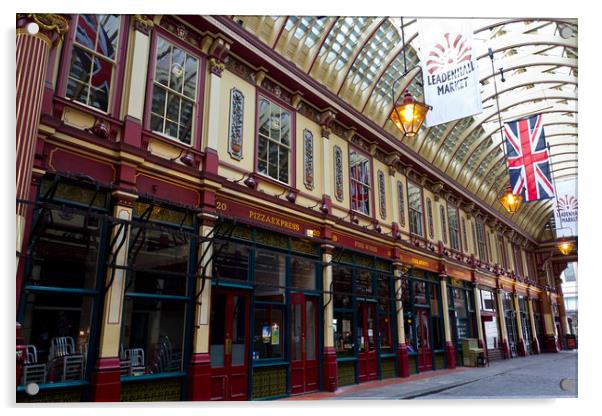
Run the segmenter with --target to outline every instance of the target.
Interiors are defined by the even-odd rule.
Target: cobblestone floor
[[[456,370],[444,370],[414,375],[406,379],[398,378],[372,382],[340,388],[334,393],[322,392],[292,397],[286,400],[359,400],[440,399],[489,399],[577,397],[577,365],[578,355],[576,351],[565,351],[555,354],[542,354],[492,362],[488,368],[472,368],[460,367]],[[563,384],[565,390],[560,387],[562,379],[567,379]]]

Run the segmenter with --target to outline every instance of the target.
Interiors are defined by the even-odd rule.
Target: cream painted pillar
[[[450,321],[449,316],[448,298],[447,287],[447,283],[445,279],[448,276],[440,275],[441,279],[440,281],[440,285],[442,304],[441,306],[444,323],[444,330],[445,342],[452,342]]]
[[[396,183],[396,179],[395,174],[396,172],[394,166],[389,166],[389,173],[391,193],[391,208],[393,216],[393,223],[400,225],[399,224],[399,207],[397,201],[399,201],[398,191]]]
[[[322,135],[323,174],[323,194],[330,196],[332,193],[332,186],[333,174],[331,157],[329,136],[330,132],[328,129],[322,128]]]
[[[131,70],[129,76],[129,88],[127,92],[127,102],[125,110],[126,116],[132,117],[141,122],[144,114],[144,106],[146,91],[146,76],[141,76],[142,73],[147,75],[150,51],[150,31],[153,25],[151,21],[144,21],[142,17],[138,16],[134,17],[135,30],[130,38],[131,62]]]
[[[401,377],[409,377],[410,373],[409,368],[409,359],[406,342],[404,322],[404,315],[402,297],[403,299],[402,282],[402,277],[405,272],[407,272],[407,267],[402,263],[393,263],[394,269],[394,291],[396,312],[397,330],[398,337],[397,344],[397,355],[399,371]]]
[[[140,147],[142,143],[142,125],[144,117],[145,103],[147,85],[146,85],[151,43],[150,38],[150,34],[154,25],[153,21],[149,18],[142,15],[133,15],[132,22],[134,29],[129,40],[129,49],[131,52],[128,63],[127,71],[126,85],[124,94],[125,98],[123,111],[124,117],[124,129],[122,141],[136,147]]]
[[[533,353],[538,354],[539,352],[539,345],[540,341],[537,336],[537,329],[535,323],[532,300],[529,296],[526,300],[530,326],[531,327],[532,339]]]
[[[522,324],[519,298],[517,293],[515,293],[511,296],[513,296],[514,305],[516,322],[517,326],[517,330],[519,341],[524,341]]]
[[[323,289],[325,293],[323,297],[324,313],[324,346],[334,348],[333,315],[334,301],[334,295],[331,291],[333,278],[332,273],[332,251],[335,247],[328,245],[323,245],[322,247],[324,251],[322,257],[323,267],[322,271],[323,279]]]
[[[477,327],[477,333],[479,345],[480,348],[484,348],[485,342],[482,325],[481,316],[481,303],[480,290],[475,283],[473,291],[475,306],[476,323]]]
[[[108,266],[104,283],[108,288],[104,298],[104,304],[102,318],[100,322],[100,334],[98,358],[96,362],[91,385],[91,401],[119,401],[120,387],[120,365],[119,348],[124,306],[124,295],[126,276],[126,270],[122,268],[116,268]],[[130,241],[130,227],[134,206],[137,196],[121,191],[114,191],[112,194],[114,201],[113,217],[125,221],[128,225],[114,224],[109,241],[115,241],[108,256],[108,261],[119,267],[126,266]]]
[[[189,390],[188,395],[189,400],[198,401],[206,401],[211,399],[210,346],[209,334],[210,328],[212,261],[212,256],[214,247],[211,241],[201,241],[213,230],[217,216],[203,212],[199,217],[201,224],[199,231],[200,241],[198,254],[199,268],[196,272],[196,286],[194,292],[195,297],[199,294],[195,303],[192,354],[188,371]],[[203,270],[205,279],[203,284]]]
[[[508,337],[506,325],[505,320],[505,313],[502,294],[502,289],[497,289],[496,291],[499,322],[502,338],[501,342],[504,355],[504,358],[510,358],[510,353],[508,343]]]
[[[323,389],[334,392],[337,388],[337,372],[336,351],[334,345],[333,320],[334,298],[333,288],[332,284],[333,280],[333,269],[332,262],[334,246],[327,244],[321,245],[322,251],[322,264],[323,300],[323,337],[324,341],[323,360]]]
[[[447,365],[447,367],[451,369],[456,368],[456,347],[453,343],[451,335],[451,324],[449,316],[448,298],[446,276],[445,274],[440,274],[440,287],[442,304],[441,307],[444,323],[445,349],[445,354]]]
[[[404,315],[402,297],[402,284],[401,277],[403,273],[403,264],[399,263],[394,263],[394,283],[396,312],[397,320],[397,324],[398,344],[402,344],[405,345],[405,340]]]
[[[207,132],[206,141],[203,147],[217,150],[218,146],[219,130],[219,119],[220,115],[225,109],[220,108],[221,92],[221,72],[218,71],[220,64],[212,58],[209,62],[208,87],[208,105]]]

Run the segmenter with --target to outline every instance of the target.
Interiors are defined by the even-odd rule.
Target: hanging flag
[[[472,47],[472,31],[470,21],[461,19],[419,19],[419,37],[421,44],[420,54],[424,88],[425,102],[433,107],[427,114],[425,124],[429,127],[477,114],[482,112],[482,105],[476,56]]]
[[[556,208],[554,211],[555,219],[556,235],[557,237],[568,236],[578,236],[578,202],[577,179],[575,178],[556,182],[557,200]]]
[[[541,113],[527,118],[509,122],[504,125],[504,135],[507,152],[507,163],[511,187],[514,194],[521,194],[525,202],[551,198],[555,195],[550,173],[549,160],[549,155],[544,133]]]

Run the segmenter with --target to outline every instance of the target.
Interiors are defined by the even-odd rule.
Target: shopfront
[[[508,339],[508,344],[510,353],[510,357],[513,358],[518,355],[518,337],[516,316],[515,303],[513,298],[513,294],[502,290],[502,298],[505,322]]]
[[[322,328],[321,293],[321,266],[318,247],[303,240],[248,226],[237,226],[229,239],[217,239],[214,244],[215,256],[213,262],[212,294],[210,320],[211,400],[238,400],[271,398],[314,391],[320,388],[321,335]]]
[[[542,302],[538,299],[532,299],[533,316],[534,320],[536,334],[539,344],[540,351],[543,347],[543,343],[545,339],[544,323],[543,319],[542,310]]]
[[[527,354],[533,354],[533,347],[532,343],[533,341],[533,337],[529,315],[529,312],[527,308],[527,299],[525,296],[519,295],[519,312],[525,350]]]
[[[89,348],[97,344],[99,335],[99,320],[104,292],[104,277],[109,239],[110,220],[108,216],[110,200],[106,189],[80,185],[75,182],[56,177],[42,178],[34,210],[29,246],[25,252],[26,266],[17,320],[21,325],[21,333],[25,346],[25,357],[17,390],[17,401],[29,398],[23,394],[26,384],[35,383],[40,387],[40,392],[34,399],[41,401],[85,401],[89,395],[88,387],[96,358],[96,348]]]
[[[482,327],[485,340],[485,346],[489,360],[498,360],[503,358],[503,352],[501,330],[499,323],[497,302],[495,293],[492,289],[486,288],[480,288],[481,310],[481,318],[483,329]]]
[[[397,376],[398,372],[395,348],[397,339],[392,267],[390,262],[356,253],[345,252],[337,257],[333,265],[333,327],[338,373],[338,386]]]
[[[439,276],[434,273],[417,269],[412,269],[408,276],[402,280],[402,293],[404,316],[405,341],[408,349],[410,373],[414,373],[444,368],[446,366],[444,349],[445,344]]]
[[[448,306],[451,328],[452,341],[456,349],[458,365],[464,365],[463,360],[462,340],[469,338],[477,338],[476,318],[473,292],[468,283],[451,278],[447,287],[448,293]]]

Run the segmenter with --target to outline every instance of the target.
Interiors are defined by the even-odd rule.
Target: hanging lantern
[[[518,194],[513,194],[511,188],[509,184],[507,184],[504,195],[498,198],[503,207],[511,214],[516,213],[520,206],[522,202],[522,195]]]
[[[403,137],[415,137],[417,134],[425,119],[427,113],[432,107],[424,103],[416,101],[409,91],[406,89],[402,102],[395,105],[393,110],[390,115],[389,118],[403,134]]]
[[[560,252],[564,255],[566,255],[570,254],[574,246],[574,243],[566,239],[562,239],[557,243],[557,247]]]

